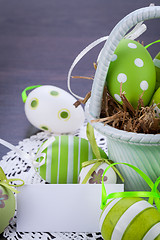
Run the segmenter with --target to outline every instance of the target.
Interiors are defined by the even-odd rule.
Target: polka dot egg
[[[77,109],[73,104],[77,101],[74,97],[67,92],[55,86],[46,85],[37,88],[30,92],[26,100],[25,105],[25,110],[26,116],[30,123],[39,129],[46,130],[57,133],[65,133],[72,132],[79,128],[83,124],[84,120],[84,112],[82,107],[80,105]]]
[[[114,97],[118,102],[122,104],[120,96],[120,85],[122,82],[122,91],[125,91],[126,95],[125,95],[134,108],[136,108],[139,97],[144,92],[143,98],[144,102],[144,105],[147,105],[150,101],[155,89],[156,77],[155,67],[151,57],[147,50],[139,43],[135,41],[128,39],[122,39],[119,44],[115,51],[111,62],[109,68],[108,73],[106,79],[108,89],[112,97]]]
[[[144,240],[150,240],[154,239],[159,240],[160,238],[160,213],[150,204],[146,201],[141,198],[116,198],[118,199],[111,200],[104,208],[100,218],[100,227],[102,235],[105,240]]]

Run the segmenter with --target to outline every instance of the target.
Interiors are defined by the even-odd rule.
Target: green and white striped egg
[[[156,72],[156,88],[157,90],[160,86],[160,51],[156,56],[153,61],[155,66]]]
[[[15,212],[15,198],[13,192],[7,188],[0,186],[0,235],[3,232],[5,228],[9,225],[10,221],[13,217]]]
[[[118,199],[111,200],[104,208],[100,218],[100,227],[102,235],[105,240],[160,240],[160,214],[155,207],[154,207],[146,201],[141,198],[116,198]]]
[[[71,135],[63,135],[59,136],[55,136],[55,141],[47,148],[42,152],[46,152],[46,159],[45,164],[39,167],[38,170],[40,176],[48,182],[54,184],[78,183],[78,177],[81,170],[82,161],[83,162],[93,159],[95,157],[92,151],[91,146],[88,140]],[[107,157],[105,153],[102,149],[99,148],[102,157],[105,158]],[[38,160],[41,161],[41,158]]]

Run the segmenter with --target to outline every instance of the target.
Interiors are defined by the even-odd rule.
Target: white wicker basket
[[[126,162],[132,164],[137,167],[143,171],[154,181],[160,176],[160,134],[140,134],[119,130],[108,125],[104,126],[104,123],[92,123],[93,127],[101,133],[107,137],[108,148],[108,152],[109,158],[115,162]],[[137,10],[133,12],[128,15],[118,23],[112,31],[108,38],[105,44],[100,57],[93,84],[92,88],[92,92],[90,101],[86,105],[86,116],[89,121],[99,118],[101,109],[101,103],[103,92],[104,87],[109,66],[111,60],[115,50],[120,41],[130,29],[138,23],[145,20],[156,18],[160,18],[160,6],[149,6],[151,7],[142,8]],[[125,189],[130,190],[148,190],[148,187],[144,181],[132,169],[124,168],[124,166],[118,166],[121,172],[125,179]]]

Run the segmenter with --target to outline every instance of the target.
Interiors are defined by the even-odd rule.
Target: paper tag
[[[18,189],[20,192],[17,196],[17,231],[22,232],[99,232],[99,219],[101,212],[100,206],[101,202],[101,184],[37,184],[32,185],[25,185]],[[106,190],[108,194],[112,192],[120,192],[124,191],[124,184],[106,184]]]

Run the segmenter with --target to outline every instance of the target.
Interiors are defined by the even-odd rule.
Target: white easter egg
[[[60,88],[53,86],[49,85],[45,85],[37,88],[30,92],[26,100],[25,105],[25,110],[26,116],[30,123],[36,127],[40,129],[45,130],[52,132],[59,133],[65,133],[72,132],[79,128],[83,124],[84,120],[84,110],[80,105],[77,109],[73,104],[77,101],[72,95]]]
[[[82,169],[79,175],[79,183],[82,184],[84,183],[89,184],[101,184],[102,182],[102,177],[105,170],[108,166],[108,164],[103,162],[102,164],[97,167],[97,169],[92,172],[91,170],[95,163],[88,165],[82,168]],[[115,184],[117,180],[117,177],[115,172],[111,167],[106,173],[104,177],[104,183],[107,184]],[[90,171],[91,171],[89,175],[88,177],[89,170]]]

